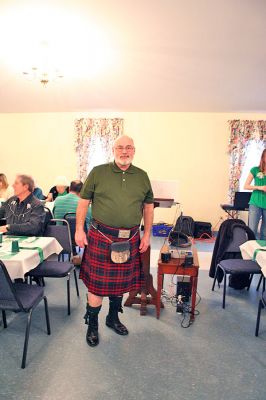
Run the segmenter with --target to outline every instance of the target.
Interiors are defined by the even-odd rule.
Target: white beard
[[[120,157],[119,157],[115,159],[116,162],[123,166],[125,166],[131,164],[132,160],[132,158],[131,157],[124,159],[120,159]]]

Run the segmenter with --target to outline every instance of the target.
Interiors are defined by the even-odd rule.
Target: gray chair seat
[[[13,283],[10,278],[5,266],[0,259],[0,310],[2,310],[2,316],[4,328],[7,328],[7,324],[6,311],[21,312],[29,314],[28,315],[25,336],[21,368],[25,368],[26,364],[27,353],[32,313],[35,308],[40,302],[42,300],[44,300],[47,331],[48,336],[51,332],[50,325],[48,307],[46,296],[44,296],[44,288],[37,286],[33,286],[21,283]]]
[[[27,312],[41,301],[44,295],[44,289],[41,287],[37,286],[33,286],[21,283],[15,283],[14,286],[17,296],[21,303],[25,311]]]
[[[1,299],[0,304],[0,310],[4,304],[4,309],[14,312],[20,312],[22,307],[24,312],[29,312],[30,309],[35,307],[44,297],[44,288],[37,286],[32,286],[27,284],[21,283],[13,283],[13,287],[16,292],[16,296],[18,301],[20,302],[21,306],[13,299]]]
[[[61,278],[67,276],[68,274],[74,270],[74,266],[68,262],[47,261],[43,261],[42,263],[38,265],[35,269],[31,270],[28,274],[28,276],[36,278]]]
[[[238,273],[236,274],[242,273],[255,274],[259,274],[261,273],[261,269],[257,263],[257,262],[251,260],[235,259],[231,259],[227,260],[224,260],[219,263],[219,266],[223,268],[226,272],[231,274]]]

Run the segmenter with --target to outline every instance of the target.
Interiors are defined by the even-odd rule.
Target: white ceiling
[[[24,0],[0,0],[0,112],[64,112],[98,110],[143,111],[262,112],[266,112],[266,84],[265,80],[266,62],[266,0],[260,0],[66,0]],[[64,78],[48,84],[47,88],[43,88],[39,82],[26,80],[22,73],[22,62],[26,64],[28,55],[22,49],[28,40],[24,34],[30,30],[32,39],[37,37],[38,29],[44,23],[46,32],[42,32],[42,40],[48,40],[50,45],[53,40],[49,35],[52,31],[54,40],[61,31],[65,39],[56,55],[65,59],[63,67]],[[97,43],[98,35],[86,30],[93,23],[103,35],[107,47],[111,52],[113,62],[95,75],[91,75],[90,68],[97,57],[90,48],[90,43]],[[40,4],[45,4],[45,8],[49,10],[50,16],[43,12],[41,22],[36,19],[33,12]],[[84,34],[71,21],[72,16],[80,16]],[[80,34],[79,42],[74,49],[70,39]],[[65,15],[69,15],[67,32],[63,32]],[[56,30],[54,31],[54,22],[52,16],[56,16]],[[66,70],[71,65],[71,73]],[[30,27],[34,21],[36,26]]]

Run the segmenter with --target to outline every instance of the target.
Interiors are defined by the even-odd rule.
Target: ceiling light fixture
[[[23,75],[29,80],[37,80],[45,87],[52,81],[63,78],[63,75],[57,66],[56,66],[58,61],[56,55],[56,50],[51,43],[46,41],[42,41],[36,44],[35,49],[33,46],[32,51],[31,62],[28,63],[28,67],[23,71]]]
[[[23,71],[23,75],[29,80],[37,80],[44,86],[42,87],[47,87],[48,83],[52,81],[54,81],[63,77],[62,73],[57,70],[58,69],[51,70],[35,67],[33,67],[27,71]]]

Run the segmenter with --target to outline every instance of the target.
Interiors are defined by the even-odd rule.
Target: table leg
[[[156,312],[157,318],[158,320],[160,316],[161,302],[161,295],[163,284],[163,274],[160,274],[158,271],[157,278],[157,295],[156,308]]]
[[[141,303],[140,310],[140,315],[144,316],[145,314],[146,316],[147,310],[147,294],[143,291],[141,292],[140,301],[140,305]]]
[[[191,277],[191,283],[192,287],[191,296],[191,313],[190,320],[193,321],[194,321],[195,315],[195,308],[196,300],[197,286],[197,282],[198,278],[196,277]]]

